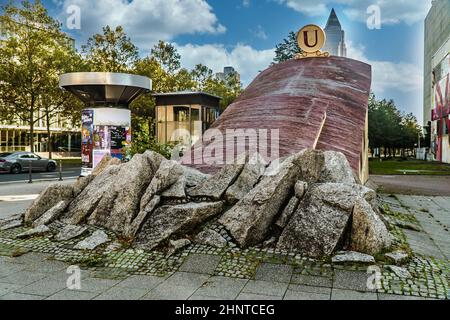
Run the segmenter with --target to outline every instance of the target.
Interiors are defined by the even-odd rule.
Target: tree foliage
[[[301,53],[301,50],[298,46],[297,41],[297,37],[296,33],[292,32],[290,32],[287,38],[283,39],[283,40],[280,44],[276,45],[274,63],[278,63],[293,59],[294,58],[296,54]]]
[[[102,29],[103,33],[94,35],[88,39],[87,44],[82,46],[82,51],[85,55],[90,67],[90,70],[96,72],[127,72],[131,69],[138,59],[139,56],[137,48],[126,34],[123,27],[119,26],[112,30],[110,26],[107,26]]]
[[[369,100],[369,145],[372,150],[376,148],[383,149],[385,157],[395,155],[395,150],[401,150],[403,155],[405,149],[414,149],[417,144],[422,131],[420,126],[418,125],[416,117],[411,113],[405,114],[399,111],[393,100],[385,100],[377,101],[375,96],[372,93]]]
[[[30,136],[33,137],[34,127],[39,120],[44,119],[48,130],[57,113],[76,114],[80,111],[80,104],[72,99],[58,88],[58,78],[61,73],[69,72],[82,67],[81,59],[73,47],[72,40],[62,32],[60,23],[48,15],[47,11],[39,0],[32,2],[26,0],[22,2],[21,6],[14,6],[12,2],[2,7],[3,13],[0,17],[0,22],[3,38],[0,42],[0,102],[1,113],[5,115],[10,119],[19,119],[30,126]],[[34,139],[29,139],[31,152],[34,148]]]

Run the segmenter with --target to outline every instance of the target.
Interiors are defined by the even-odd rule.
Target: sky
[[[423,99],[423,26],[426,15],[431,6],[431,0],[223,0],[42,0],[51,15],[61,21],[65,30],[75,39],[79,48],[92,34],[100,32],[102,27],[122,25],[127,33],[138,47],[142,56],[148,55],[151,48],[159,39],[173,43],[181,54],[183,67],[190,69],[200,62],[217,72],[230,65],[240,73],[244,86],[248,85],[259,72],[267,68],[273,60],[275,46],[292,31],[297,31],[304,25],[313,23],[324,27],[331,9],[335,9],[345,31],[348,50],[348,57],[364,61],[372,65],[373,74],[372,89],[378,98],[393,99],[403,112],[413,112],[421,124]],[[369,28],[367,22],[373,8],[379,9],[381,21],[378,29]],[[80,24],[78,30],[66,22],[72,22],[75,10],[79,10]]]

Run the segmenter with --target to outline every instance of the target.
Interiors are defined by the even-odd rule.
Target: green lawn
[[[401,159],[392,159],[384,160],[383,158],[381,162],[379,159],[370,159],[369,164],[369,168],[370,174],[377,175],[446,175],[450,175],[450,164],[445,164],[437,162],[431,162],[412,159],[405,160]]]

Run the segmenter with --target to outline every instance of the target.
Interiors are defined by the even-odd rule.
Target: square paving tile
[[[331,289],[333,282],[331,278],[324,277],[318,276],[304,275],[294,274],[291,279],[291,283],[296,284],[310,285],[311,286],[330,287]]]
[[[283,299],[284,300],[291,300],[289,301],[296,300],[315,300],[313,301],[320,300],[330,300],[330,295],[317,293],[303,292],[291,290],[288,289]]]
[[[323,287],[317,287],[313,286],[301,285],[290,284],[288,288],[289,290],[299,292],[305,292],[309,293],[322,294],[330,296],[331,294],[331,288]]]
[[[81,286],[80,290],[82,291],[89,292],[101,292],[106,290],[116,285],[121,281],[119,280],[104,279],[94,278],[87,278],[81,280]]]
[[[164,277],[148,276],[137,275],[133,275],[135,276],[131,276],[116,285],[119,287],[137,288],[140,289],[148,289],[149,291],[166,280],[166,278]]]
[[[368,280],[370,275],[365,272],[356,271],[340,270],[335,270],[335,276],[333,284],[333,288],[342,289],[354,290],[359,291],[372,291],[367,287]]]
[[[372,292],[362,292],[351,290],[345,290],[333,288],[331,296],[331,300],[378,300],[378,297],[376,293]]]
[[[148,300],[186,300],[194,294],[210,277],[209,275],[194,273],[176,272],[166,280],[162,283],[157,286],[153,289],[146,295],[141,299]]]
[[[5,295],[1,296],[0,295],[0,300],[15,300],[13,301],[20,300],[42,300],[47,297],[43,296],[35,295],[25,294],[12,292]]]
[[[283,297],[288,287],[288,283],[276,282],[270,281],[254,280],[250,280],[246,285],[242,291],[244,293],[249,293],[270,296],[274,296]]]
[[[49,296],[54,294],[66,288],[66,283],[62,281],[51,280],[43,279],[26,286],[19,289],[15,290],[15,292],[28,294],[41,295]]]
[[[193,254],[189,255],[179,269],[180,272],[186,272],[199,273],[208,274],[212,275],[220,261],[221,257],[212,255],[200,254]]]
[[[282,297],[278,296],[273,296],[258,294],[242,292],[237,298],[236,300],[262,300],[273,301],[282,300]]]
[[[133,288],[119,287],[116,286],[109,289],[96,297],[95,300],[137,300],[141,298],[149,292],[149,291],[150,290]]]
[[[199,295],[217,297],[224,299],[235,299],[242,290],[248,281],[249,280],[237,279],[230,278],[219,276],[215,276],[208,279],[195,293]]]
[[[47,277],[48,275],[49,274],[26,271],[18,271],[18,272],[10,274],[9,275],[5,277],[0,279],[0,282],[5,283],[10,283],[24,285],[28,285],[43,279]]]
[[[61,291],[60,291],[53,295],[45,299],[48,300],[80,300],[84,301],[87,300],[91,300],[99,294],[99,293],[92,292],[88,292],[77,290],[73,290],[65,289]]]
[[[424,298],[413,296],[408,296],[389,294],[383,294],[379,293],[378,295],[378,299],[381,300],[425,300]]]
[[[31,272],[48,273],[53,273],[61,271],[66,271],[69,266],[69,265],[59,261],[49,260],[45,260],[43,261],[39,261],[35,263],[29,264],[27,264],[24,270],[31,271]]]
[[[263,263],[257,268],[255,278],[257,280],[283,282],[289,283],[290,282],[293,270],[292,266],[287,265],[277,264]]]
[[[7,294],[22,287],[23,285],[16,284],[12,283],[0,283],[0,296]]]

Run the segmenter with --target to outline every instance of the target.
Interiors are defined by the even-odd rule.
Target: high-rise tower
[[[327,39],[325,45],[323,49],[324,51],[328,51],[331,55],[338,56],[347,57],[347,50],[345,42],[345,31],[343,30],[339,20],[333,7],[331,12],[325,28],[324,30],[326,34]]]

